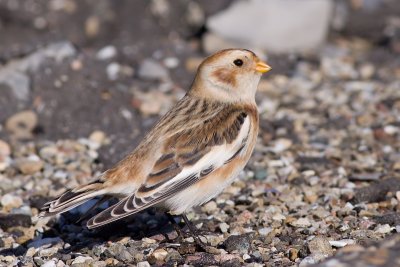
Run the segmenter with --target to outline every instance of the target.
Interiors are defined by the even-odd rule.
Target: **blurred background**
[[[335,125],[345,125],[353,118],[349,106],[356,100],[362,108],[369,99],[347,98],[358,90],[371,90],[371,83],[364,82],[372,79],[383,83],[382,91],[399,78],[400,28],[400,3],[396,0],[295,0],[235,1],[155,0],[151,1],[69,0],[36,1],[32,0],[0,0],[0,137],[8,142],[19,140],[50,140],[85,137],[100,138],[104,145],[99,159],[108,166],[117,161],[135,146],[146,131],[154,124],[158,117],[171,107],[189,88],[198,64],[206,56],[220,49],[231,47],[242,47],[251,49],[268,61],[273,68],[260,85],[259,103],[266,142],[275,134],[273,123],[286,123],[285,119],[291,121],[290,115],[279,113],[280,109],[305,110],[315,111],[321,103],[337,97],[341,99],[333,111],[328,111],[330,105],[325,105],[325,112]],[[398,104],[399,96],[377,91],[387,103]],[[293,108],[297,101],[303,106]]]

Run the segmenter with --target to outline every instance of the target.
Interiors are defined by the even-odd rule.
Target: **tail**
[[[102,181],[98,180],[97,181],[67,191],[57,198],[45,204],[44,205],[39,216],[42,217],[52,216],[58,214],[63,213],[72,209],[98,196],[103,195],[107,193],[106,189],[105,189]]]

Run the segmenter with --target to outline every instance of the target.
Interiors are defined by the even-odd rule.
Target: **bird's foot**
[[[197,248],[205,252],[213,254],[220,254],[219,250],[211,246],[208,246],[206,237],[202,235],[205,231],[199,231],[189,220],[184,213],[181,215],[185,223],[189,230],[189,231],[185,233],[179,226],[172,215],[168,213],[166,213],[169,219],[175,230],[178,234],[178,242],[181,243],[183,248],[190,247],[192,247],[191,244],[194,244],[186,241],[187,236],[188,237],[192,237]],[[206,240],[204,243],[201,237]]]

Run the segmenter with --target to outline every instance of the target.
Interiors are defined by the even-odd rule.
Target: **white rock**
[[[209,202],[204,205],[203,205],[202,209],[206,212],[212,212],[217,209],[217,205],[215,201],[211,201]]]
[[[349,202],[348,201],[345,205],[345,209],[346,208],[350,210],[353,210],[355,208],[354,205]]]
[[[175,57],[168,57],[163,60],[164,65],[168,68],[171,69],[178,67],[180,62],[179,63],[179,59]]]
[[[207,27],[213,32],[227,39],[251,44],[266,49],[270,52],[287,52],[303,50],[314,48],[320,45],[326,37],[333,5],[331,0],[309,0],[305,1],[291,0],[282,1],[280,0],[251,0],[249,1],[237,1],[225,10],[209,18],[207,22]]]
[[[307,227],[311,226],[311,223],[308,218],[300,218],[296,220],[291,223],[291,225],[295,226],[296,227]]]
[[[286,219],[286,218],[283,214],[277,213],[274,215],[273,215],[272,219],[276,221],[281,221]]]
[[[121,108],[120,112],[121,116],[127,120],[131,120],[133,117],[132,112],[125,108]]]
[[[245,253],[242,258],[244,259],[242,260],[247,260],[251,258],[251,256],[249,254]]]
[[[397,127],[392,125],[388,125],[384,127],[385,134],[386,132],[389,135],[393,135],[397,133],[398,131],[399,133],[399,127]]]
[[[382,234],[390,233],[391,232],[393,228],[388,224],[383,224],[385,225],[380,225],[376,228],[376,232]]]
[[[145,261],[141,261],[143,262],[138,262],[136,266],[139,267],[150,267],[150,266],[149,262]]]
[[[221,224],[220,222],[219,227],[222,233],[226,233],[228,230],[230,226],[224,222],[222,223]]]
[[[40,266],[42,267],[56,267],[56,263],[52,260],[46,262],[42,265]]]
[[[329,241],[330,245],[334,247],[338,247],[339,248],[344,247],[348,245],[355,244],[356,242],[355,240],[349,239],[341,239],[343,240],[339,240],[335,241],[336,240]]]
[[[114,62],[107,65],[106,70],[107,76],[109,80],[116,80],[118,78],[121,68],[120,64]]]
[[[306,267],[317,262],[315,260],[312,256],[308,256],[306,257],[302,260],[301,261],[299,265],[299,267]]]
[[[79,256],[77,257],[76,257],[72,263],[73,264],[82,264],[86,262],[86,261],[90,261],[94,259],[88,256]]]
[[[292,141],[289,139],[283,138],[281,138],[277,140],[276,141],[273,148],[272,149],[273,152],[278,153],[282,152],[286,150],[292,146]]]
[[[97,55],[96,53],[96,58],[100,60],[108,60],[116,56],[117,52],[117,49],[113,46],[109,45],[109,46],[104,47],[98,51]]]
[[[273,229],[270,227],[266,227],[268,228],[262,228],[258,230],[258,233],[261,235],[265,236],[269,234],[271,232],[272,232]]]
[[[313,170],[306,170],[301,173],[306,177],[310,177],[315,175],[315,171]]]

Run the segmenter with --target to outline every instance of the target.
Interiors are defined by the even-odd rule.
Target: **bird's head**
[[[199,95],[203,97],[211,98],[222,101],[234,102],[241,101],[254,101],[256,91],[262,73],[267,72],[272,68],[263,62],[251,51],[243,49],[227,49],[218,52],[205,59],[199,66],[195,80],[191,90],[192,93]]]

